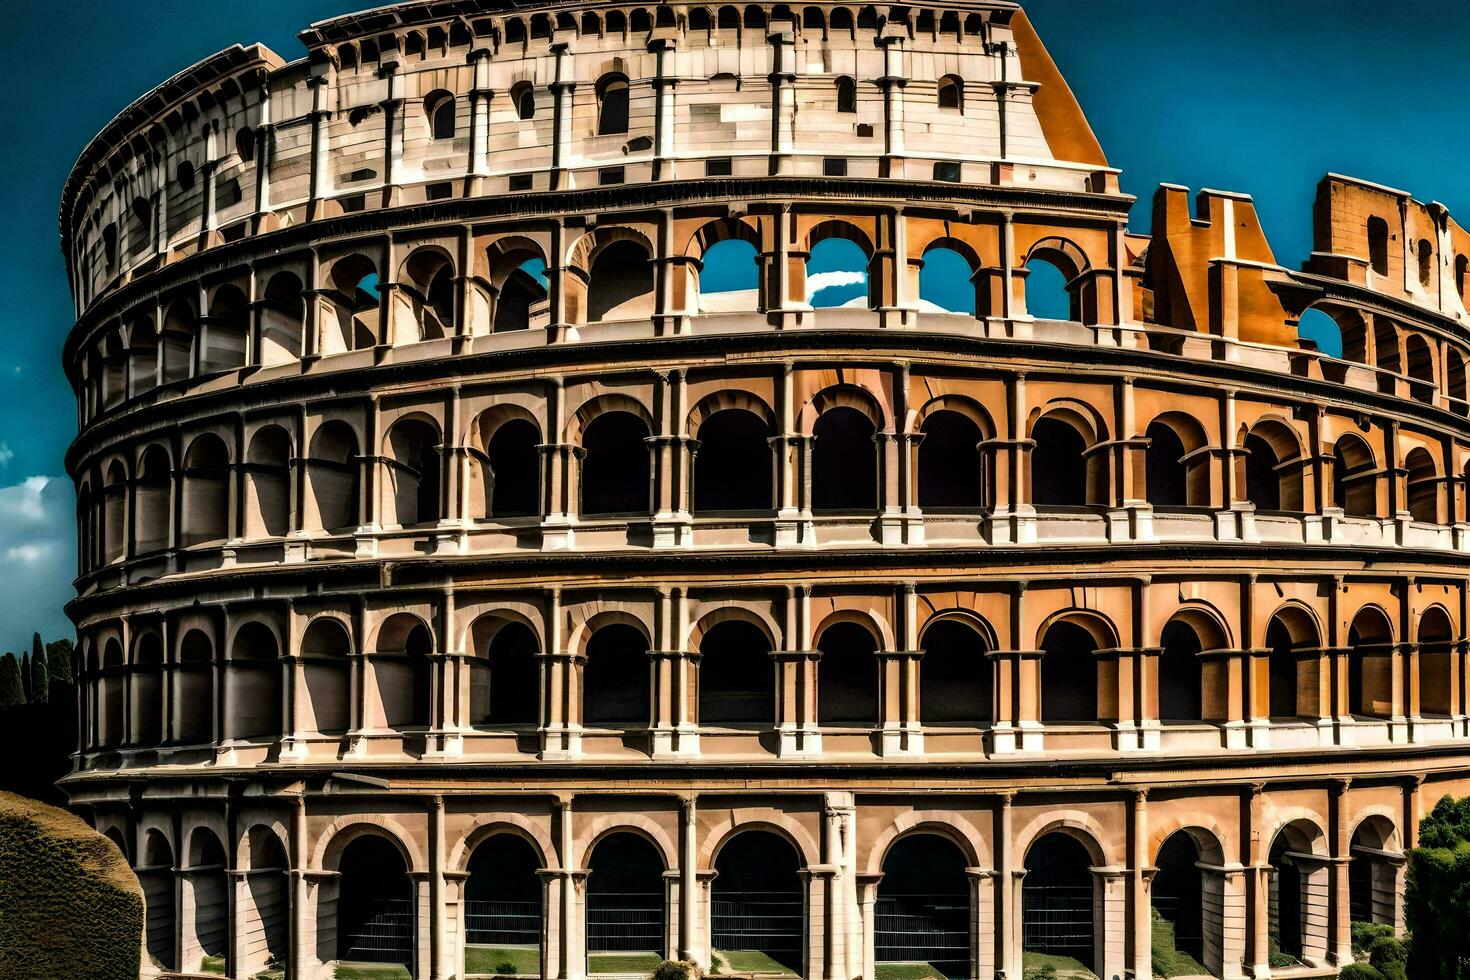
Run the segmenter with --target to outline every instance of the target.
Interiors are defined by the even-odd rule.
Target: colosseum
[[[1149,980],[1161,930],[1201,977],[1327,977],[1352,960],[1353,922],[1403,923],[1404,852],[1436,799],[1470,793],[1469,234],[1437,202],[1334,173],[1319,182],[1306,261],[1278,264],[1247,194],[1164,185],[1153,194],[1150,235],[1128,230],[1134,204],[1021,8],[1008,0],[931,0],[907,6],[415,0],[311,25],[300,60],[237,45],[188,68],[132,103],[86,147],[65,185],[59,223],[78,318],[63,352],[81,428],[67,459],[78,493],[79,750],[64,789],[129,858],[145,888],[147,952],[162,972],[327,980],[346,963],[397,964],[384,977],[645,975],[664,958],[749,977],[1018,979],[1040,972]]]

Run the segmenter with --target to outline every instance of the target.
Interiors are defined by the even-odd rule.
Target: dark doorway
[[[586,515],[647,513],[650,499],[649,452],[645,441],[649,435],[647,427],[641,419],[629,412],[611,411],[598,416],[587,425],[582,440],[585,453],[581,467],[581,512]]]
[[[874,441],[875,425],[864,413],[849,407],[836,407],[823,413],[813,426],[812,469],[812,506],[814,511],[848,511],[871,512],[877,508],[877,447]]]
[[[992,718],[992,662],[987,653],[987,643],[978,630],[962,620],[946,619],[935,623],[924,631],[921,641],[924,653],[919,665],[921,721],[925,724],[989,724]]]
[[[1159,666],[1159,706],[1161,720],[1177,722],[1199,721],[1203,715],[1202,696],[1201,644],[1195,629],[1186,622],[1175,620],[1166,625],[1162,634],[1162,647]]]
[[[772,457],[769,442],[769,430],[764,420],[751,412],[740,409],[725,409],[714,413],[701,424],[698,431],[699,448],[695,460],[694,489],[694,508],[696,512],[723,511],[764,511],[772,509]]]
[[[1049,833],[1030,846],[1025,859],[1026,874],[1022,883],[1022,924],[1023,950],[1073,958],[1089,970],[1093,968],[1094,950],[1094,881],[1090,869],[1093,863],[1087,849],[1075,838],[1063,833]]]
[[[899,840],[885,856],[875,909],[874,932],[874,961],[927,964],[947,977],[960,978],[971,976],[970,937],[970,886],[964,870],[968,863],[962,851],[951,841],[935,834],[919,834]]]
[[[347,845],[339,863],[337,914],[337,957],[347,961],[402,964],[413,971],[415,947],[414,892],[403,857],[395,845],[383,837],[369,834],[356,838]]]
[[[775,716],[775,670],[770,654],[770,642],[762,631],[751,623],[735,619],[713,625],[705,634],[700,642],[699,683],[699,720],[702,725],[735,724],[772,724]]]
[[[876,643],[871,633],[858,623],[845,622],[835,624],[824,630],[817,643],[821,654],[818,666],[818,711],[820,724],[875,726],[878,722],[879,698],[878,662],[875,655]]]
[[[983,507],[981,460],[979,445],[983,438],[980,428],[973,420],[955,411],[941,410],[930,413],[922,424],[923,440],[919,443],[918,460],[918,493],[920,507],[926,510],[953,510],[976,509]]]
[[[587,658],[583,676],[584,718],[587,723],[623,726],[646,726],[650,719],[649,662],[647,642],[637,629],[627,624],[612,624],[597,630],[587,643]]]
[[[1031,483],[1033,504],[1038,507],[1083,506],[1087,504],[1088,472],[1084,455],[1086,444],[1082,434],[1073,426],[1057,419],[1042,418],[1033,425],[1032,434],[1035,445],[1031,453]]]
[[[595,845],[588,863],[590,872],[586,887],[586,939],[588,953],[619,952],[646,952],[662,957],[665,940],[664,864],[653,844],[637,834],[620,832],[605,837]]]
[[[1040,666],[1041,700],[1042,722],[1095,722],[1097,718],[1097,683],[1096,644],[1091,633],[1082,627],[1071,622],[1058,622],[1048,628],[1042,642],[1043,655]]]
[[[1168,838],[1160,851],[1156,862],[1157,870],[1151,887],[1152,905],[1156,914],[1166,922],[1172,931],[1174,948],[1190,957],[1198,964],[1203,964],[1204,952],[1203,925],[1203,909],[1204,897],[1202,873],[1198,865],[1201,859],[1199,849],[1188,833],[1180,831]],[[1155,924],[1155,945],[1161,942],[1160,929]]]
[[[526,840],[512,833],[497,833],[481,842],[472,853],[467,868],[464,908],[466,946],[489,947],[481,954],[489,968],[498,968],[501,961],[510,963],[518,973],[535,973],[539,968],[539,954],[542,926],[542,885],[538,874],[541,864],[534,849]]]
[[[805,939],[803,886],[798,872],[802,863],[795,849],[783,838],[766,831],[744,831],[723,845],[715,862],[716,877],[712,886],[711,926],[713,947],[726,955],[737,969],[769,970],[773,964],[801,974]]]

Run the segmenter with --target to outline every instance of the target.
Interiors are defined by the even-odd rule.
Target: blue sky
[[[1295,267],[1310,250],[1312,196],[1316,180],[1330,169],[1389,184],[1446,204],[1463,221],[1470,217],[1470,111],[1470,4],[1455,0],[1409,0],[1391,5],[1361,0],[1128,0],[1034,0],[1024,5],[1085,110],[1112,164],[1123,169],[1123,188],[1141,198],[1132,225],[1147,231],[1149,198],[1159,181],[1252,193],[1279,261]],[[60,607],[69,595],[74,560],[72,496],[61,460],[75,427],[75,403],[59,367],[59,349],[72,317],[57,236],[56,207],[62,182],[83,145],[121,108],[169,75],[231,43],[261,41],[289,60],[303,53],[294,34],[309,22],[367,6],[370,0],[150,0],[72,0],[63,6],[20,0],[10,4],[0,52],[11,66],[2,106],[13,135],[0,150],[0,188],[6,222],[0,240],[8,301],[0,312],[0,556],[6,572],[0,596],[0,650],[15,648],[35,629],[57,636],[69,628]]]

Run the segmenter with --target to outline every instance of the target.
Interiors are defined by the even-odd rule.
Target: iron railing
[[[1023,950],[1070,956],[1090,966],[1093,956],[1093,887],[1078,885],[1035,885],[1024,883],[1022,896]]]
[[[368,914],[357,928],[348,932],[339,943],[342,959],[353,961],[412,964],[414,947],[414,902],[408,899],[379,899],[371,902]]]
[[[588,894],[586,903],[587,951],[592,952],[660,952],[665,946],[664,923],[664,895],[656,893]]]
[[[970,972],[970,906],[967,894],[886,894],[877,898],[874,914],[874,956],[878,962],[926,962],[949,977],[968,977]]]
[[[803,896],[801,892],[752,892],[716,890],[711,905],[712,940],[714,948],[724,951],[759,951],[798,973],[802,968],[805,937]]]
[[[466,940],[469,944],[499,946],[538,946],[540,941],[542,922],[541,902],[535,901],[475,900],[465,902]]]

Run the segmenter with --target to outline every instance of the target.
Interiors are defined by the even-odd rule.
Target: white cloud
[[[72,481],[64,477],[32,476],[19,483],[0,487],[0,572],[5,584],[0,590],[0,648],[27,638],[36,630],[49,639],[71,634],[62,606],[73,596],[72,581],[75,574],[75,507]]]
[[[835,270],[815,273],[807,277],[806,281],[808,301],[817,293],[828,288],[860,284],[866,281],[866,273],[858,271]]]
[[[14,451],[10,449],[6,441],[0,439],[0,468],[8,465],[15,455]]]

